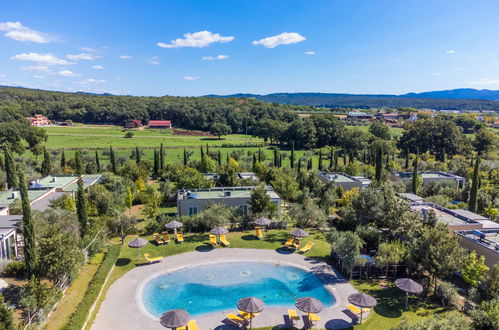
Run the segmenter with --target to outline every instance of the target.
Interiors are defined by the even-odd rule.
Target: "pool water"
[[[267,306],[294,306],[296,299],[303,297],[314,297],[321,301],[325,307],[331,306],[335,302],[335,298],[327,291],[323,284],[315,275],[299,268],[272,264],[251,262],[252,263],[228,263],[197,266],[175,271],[155,277],[144,286],[142,293],[143,304],[148,312],[158,317],[167,310],[178,308],[186,310],[192,315],[197,315],[225,310],[235,310],[239,299],[250,296],[257,297],[263,300]]]

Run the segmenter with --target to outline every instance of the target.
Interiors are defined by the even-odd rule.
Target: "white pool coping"
[[[358,292],[351,285],[335,272],[333,268],[325,263],[296,253],[288,254],[283,254],[274,250],[227,248],[220,248],[205,252],[193,251],[164,258],[161,263],[136,267],[117,280],[109,289],[104,300],[101,305],[91,328],[97,330],[120,329],[165,329],[160,324],[158,319],[147,311],[142,301],[142,289],[153,278],[163,274],[190,267],[211,264],[235,262],[261,262],[296,267],[313,273],[320,278],[325,287],[334,297],[336,301],[333,305],[326,308],[319,314],[321,318],[316,327],[329,329],[349,327],[354,323],[350,314],[345,313],[348,295]],[[268,307],[257,317],[253,321],[253,327],[273,326],[287,324],[287,309],[295,309],[295,306],[274,307]],[[238,313],[235,305],[231,310],[209,313],[194,318],[201,329],[237,329],[228,323],[224,323],[227,313]],[[295,325],[299,328],[303,327],[303,318]],[[299,315],[306,314],[298,311]]]

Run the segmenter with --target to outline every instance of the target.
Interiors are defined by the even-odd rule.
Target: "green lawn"
[[[398,137],[402,135],[403,129],[404,128],[393,127],[389,127],[390,135],[391,133],[392,137]],[[346,127],[356,128],[362,131],[367,132],[369,131],[369,125],[364,125],[360,126],[348,126]]]
[[[393,287],[382,289],[376,282],[360,281],[352,281],[353,285],[360,291],[373,295],[378,301],[378,305],[370,317],[361,325],[356,325],[354,329],[389,329],[399,323],[405,317],[410,320],[420,319],[433,313],[441,312],[442,308],[429,303],[424,299],[411,298],[411,308],[407,311],[403,310],[404,304],[404,294],[399,290]],[[235,232],[228,233],[227,237],[231,244],[231,248],[241,248],[278,249],[289,236],[289,229],[287,230],[270,230],[262,241],[255,238],[253,231]],[[208,244],[208,234],[189,234],[185,236],[185,242],[177,245],[173,241],[168,245],[157,246],[152,242],[153,236],[143,237],[149,239],[151,243],[141,249],[141,253],[149,253],[153,256],[162,256],[166,257],[180,253],[211,248]],[[126,247],[121,250],[120,257],[105,289],[105,292],[112,283],[142,262],[145,262],[143,258],[139,260],[136,249]],[[315,242],[315,247],[306,255],[312,258],[329,261],[330,246],[322,233],[312,230],[310,236],[304,239],[304,243],[311,241]],[[126,239],[126,244],[137,236],[131,236]],[[103,299],[102,295],[98,301],[98,307]],[[269,327],[260,329],[270,330],[274,328]],[[114,239],[113,243],[118,244],[119,240]],[[96,316],[94,311],[92,319]]]

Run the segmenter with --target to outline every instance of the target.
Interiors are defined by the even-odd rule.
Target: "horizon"
[[[42,3],[30,0],[4,3],[0,17],[0,85],[66,92],[82,92],[102,94],[145,96],[192,96],[245,94],[304,93],[321,93],[379,95],[395,95],[466,88],[476,89],[499,90],[499,47],[491,31],[499,31],[499,25],[495,13],[499,12],[499,3],[491,0],[483,1],[480,6],[474,6],[463,0],[410,4],[390,0],[359,4],[346,1],[318,1],[313,3],[291,0],[284,6],[278,1],[237,2],[226,0],[211,4],[195,0],[187,1],[151,2],[146,5],[128,1],[101,3],[95,0],[66,3],[59,0]]]

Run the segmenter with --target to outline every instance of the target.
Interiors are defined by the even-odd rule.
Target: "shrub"
[[[133,132],[129,131],[123,136],[126,138],[133,138],[134,134]]]
[[[88,314],[93,304],[97,299],[100,291],[111,269],[116,262],[119,255],[121,246],[110,246],[102,263],[91,281],[85,294],[68,321],[62,329],[67,330],[77,330],[82,329]]]
[[[20,261],[12,261],[7,264],[4,269],[2,273],[3,276],[8,277],[14,277],[18,278],[23,277],[25,270],[25,266],[24,262]]]
[[[436,296],[441,299],[443,307],[444,306],[452,305],[454,306],[457,304],[458,296],[457,288],[451,283],[443,281],[438,285],[436,293]]]

